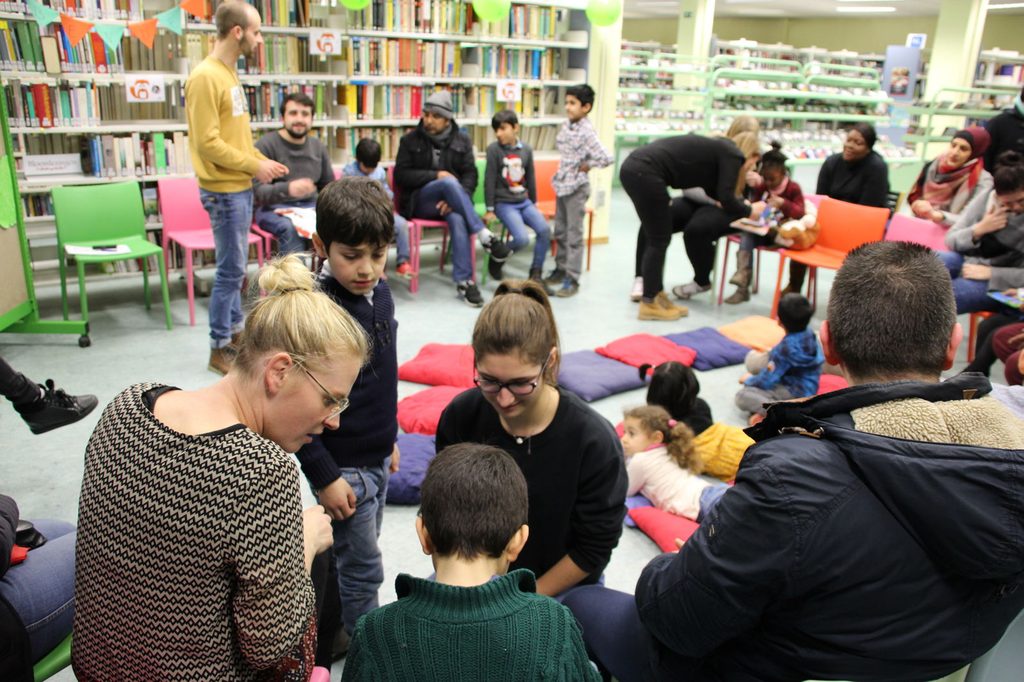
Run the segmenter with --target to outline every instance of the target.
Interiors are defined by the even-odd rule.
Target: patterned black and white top
[[[279,446],[241,425],[196,437],[178,433],[157,420],[147,404],[146,392],[161,386],[143,383],[124,390],[108,405],[87,446],[77,540],[73,666],[78,680],[142,679],[151,680],[250,680],[288,655],[298,645],[311,618],[314,600],[312,585],[304,567],[301,499],[296,465]]]

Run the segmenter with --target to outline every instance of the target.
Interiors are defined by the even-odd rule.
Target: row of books
[[[480,51],[482,76],[539,80],[544,79],[557,79],[561,73],[562,51],[496,47],[482,47]]]
[[[289,85],[278,83],[261,83],[259,84],[247,84],[243,86],[248,103],[251,121],[274,121],[280,119],[280,106],[287,94],[291,92],[302,92],[314,101],[314,119],[341,118],[341,113],[336,107],[338,99],[337,86],[321,83],[317,84]]]
[[[258,47],[252,58],[241,58],[237,66],[238,72],[244,74],[282,74],[329,73],[330,62],[326,58],[309,54],[309,38],[305,36],[281,35],[264,34],[264,44]],[[187,61],[187,67],[190,72],[209,55],[212,48],[212,34],[192,32],[184,36],[184,56]]]
[[[77,17],[93,20],[137,20],[142,18],[142,0],[41,0],[42,4],[56,11]],[[28,12],[27,3],[22,0],[0,0],[0,12],[15,13],[24,13]]]
[[[498,37],[516,37],[532,39],[556,39],[564,17],[563,10],[549,6],[527,5],[512,5],[507,21],[483,22],[474,16],[471,4],[455,0],[375,0],[366,9],[350,13],[349,27],[359,29],[376,29],[388,31],[418,31],[426,33],[478,35]]]
[[[420,75],[444,77],[454,77],[460,74],[462,62],[462,51],[457,44],[445,42],[428,42],[409,39],[365,39],[354,37],[345,44],[343,58],[348,65],[348,77],[394,75]]]
[[[6,71],[44,72],[52,74],[100,74],[123,73],[127,71],[175,71],[181,52],[179,37],[170,32],[157,32],[153,49],[146,48],[140,41],[126,34],[117,49],[110,49],[95,31],[88,34],[73,47],[60,24],[52,24],[42,29],[33,21],[0,21],[0,66]]]
[[[188,135],[182,132],[167,133],[155,132],[150,134],[135,133],[123,136],[115,136],[111,134],[83,136],[80,149],[83,173],[97,177],[115,178],[122,177],[141,177],[145,175],[185,174],[193,172],[188,143]]]
[[[141,104],[128,104],[124,84],[97,84],[93,83],[49,85],[43,83],[25,84],[17,79],[11,79],[5,91],[9,119],[13,128],[42,128],[80,126],[95,126],[106,123],[146,120],[184,121],[183,88],[179,82],[166,83],[166,101]]]

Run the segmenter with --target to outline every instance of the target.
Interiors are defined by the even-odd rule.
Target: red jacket
[[[785,200],[780,212],[789,220],[798,220],[804,216],[805,212],[804,198],[799,184],[788,177],[783,185],[781,192],[769,191],[764,181],[751,189],[755,200],[766,200],[770,196],[780,196]]]

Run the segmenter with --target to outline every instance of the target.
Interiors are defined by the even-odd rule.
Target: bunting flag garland
[[[156,15],[155,18],[160,26],[180,36],[183,32],[182,15],[182,11],[180,7],[174,7]]]
[[[93,23],[82,20],[60,12],[60,21],[69,41],[71,47],[75,47],[90,31],[94,27]]]
[[[179,4],[180,8],[193,15],[204,19],[210,16],[209,14],[206,0],[185,0]]]
[[[157,18],[153,18],[128,24],[129,32],[138,39],[148,48],[152,49],[157,30]]]
[[[101,23],[95,25],[93,30],[100,36],[107,48],[113,51],[120,47],[122,39],[124,35],[125,29],[123,25],[105,24]]]
[[[58,20],[58,12],[44,5],[37,0],[27,0],[27,7],[33,18],[41,28]]]

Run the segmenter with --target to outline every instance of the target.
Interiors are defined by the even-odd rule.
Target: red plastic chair
[[[826,197],[819,203],[818,220],[820,231],[817,242],[807,250],[780,249],[778,277],[771,310],[771,318],[777,318],[777,311],[787,259],[807,265],[809,269],[808,295],[816,306],[817,281],[816,283],[817,268],[838,269],[849,251],[863,244],[883,239],[889,216],[889,209],[863,206]]]
[[[547,158],[545,159],[535,159],[534,163],[537,198],[536,206],[547,220],[553,220],[556,213],[556,206],[557,198],[552,183],[552,179],[559,166],[560,161],[556,158]],[[586,272],[591,269],[591,256],[593,232],[594,209],[586,207],[587,222],[586,245]],[[552,233],[552,254],[557,253],[557,246]]]
[[[196,178],[164,178],[157,181],[159,207],[163,223],[162,240],[165,268],[169,268],[169,252],[172,244],[176,244],[184,251],[185,273],[191,327],[195,325],[195,306],[193,252],[197,250],[214,251],[215,245],[209,215],[201,204],[198,184]],[[248,246],[255,246],[259,265],[263,264],[264,255],[263,242],[259,236],[249,233]]]
[[[922,219],[905,215],[898,214],[893,216],[886,231],[885,241],[902,241],[916,243],[926,246],[936,251],[948,251],[945,242],[946,228],[932,221]]]

